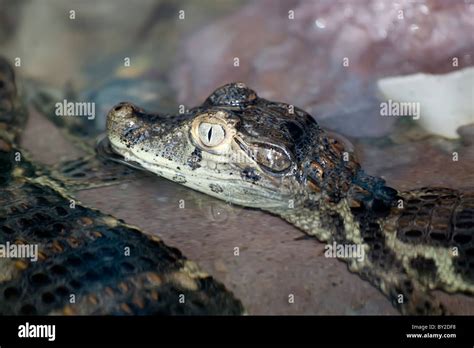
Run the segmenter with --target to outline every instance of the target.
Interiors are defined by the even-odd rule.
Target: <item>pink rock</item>
[[[375,94],[374,82],[379,77],[412,73],[420,71],[439,73],[454,70],[453,58],[457,56],[459,67],[472,66],[474,57],[474,4],[461,1],[376,1],[372,0],[346,1],[272,1],[254,2],[244,7],[238,12],[212,24],[195,33],[184,43],[180,55],[181,62],[174,76],[180,102],[190,106],[198,104],[216,87],[232,81],[243,81],[256,90],[262,97],[286,102],[306,109],[324,125],[351,136],[379,136],[387,133],[393,124],[394,119],[379,117],[379,106]],[[240,67],[233,66],[235,56],[239,58]],[[349,59],[349,66],[343,66],[344,57]],[[294,11],[294,19],[289,19],[289,10]]]

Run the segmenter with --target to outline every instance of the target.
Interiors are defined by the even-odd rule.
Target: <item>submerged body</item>
[[[347,262],[349,269],[379,288],[403,314],[440,314],[446,311],[430,294],[431,289],[474,294],[474,193],[462,193],[448,188],[427,188],[406,192],[399,192],[385,185],[383,180],[369,176],[361,169],[353,153],[342,143],[318,126],[310,115],[294,106],[259,98],[254,91],[239,82],[218,88],[202,105],[176,116],[149,114],[129,103],[120,103],[110,111],[107,118],[107,136],[113,152],[122,156],[124,161],[204,193],[239,205],[262,209],[282,217],[305,232],[330,245],[352,247],[360,253],[340,258]]]

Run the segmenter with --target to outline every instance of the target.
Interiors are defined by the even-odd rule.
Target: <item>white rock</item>
[[[415,102],[420,103],[420,116],[419,121],[422,127],[428,131],[449,138],[455,138],[459,137],[456,131],[457,128],[463,125],[474,123],[474,67],[471,67],[449,73],[440,75],[424,74],[420,73],[411,75],[392,77],[380,79],[377,83],[379,91],[385,99],[400,102]]]

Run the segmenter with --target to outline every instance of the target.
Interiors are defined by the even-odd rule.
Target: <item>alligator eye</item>
[[[266,169],[275,172],[282,172],[288,169],[291,165],[291,159],[288,154],[281,149],[271,146],[253,146],[253,159]]]
[[[203,122],[199,126],[198,131],[199,137],[201,141],[205,146],[212,147],[219,145],[225,138],[225,132],[224,128],[220,125]]]

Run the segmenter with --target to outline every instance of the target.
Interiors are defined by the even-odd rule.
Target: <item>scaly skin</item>
[[[260,98],[242,83],[232,83],[215,90],[202,105],[177,116],[150,114],[129,103],[118,104],[108,113],[107,124],[108,141],[112,152],[121,155],[125,159],[112,159],[139,166],[156,174],[212,196],[240,205],[262,209],[282,217],[308,234],[326,243],[347,246],[361,246],[365,252],[365,258],[343,257],[349,269],[375,285],[404,314],[442,314],[446,312],[442,305],[429,293],[436,288],[449,292],[474,293],[474,193],[463,193],[447,188],[424,188],[407,192],[401,192],[386,186],[384,180],[367,175],[344,145],[321,128],[308,113],[293,106]]]
[[[18,141],[27,119],[27,114],[18,95],[12,67],[0,57],[0,245],[23,244],[38,246],[38,258],[36,262],[28,258],[12,258],[0,257],[0,315],[62,315],[89,314],[136,315],[159,314],[163,315],[196,314],[202,315],[217,314],[243,314],[243,308],[240,302],[221,284],[199,269],[197,265],[187,259],[176,249],[167,246],[156,236],[148,235],[137,228],[126,224],[114,217],[86,207],[73,198],[68,183],[77,177],[78,168],[84,165],[82,161],[69,163],[56,177],[49,175],[51,171],[32,162],[25,151],[18,146]],[[86,183],[98,184],[83,175]]]

